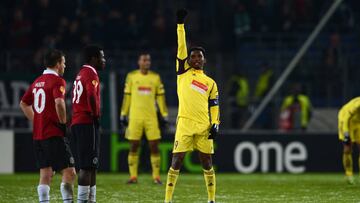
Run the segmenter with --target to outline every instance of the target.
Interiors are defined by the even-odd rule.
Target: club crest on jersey
[[[140,95],[150,95],[151,93],[151,87],[140,86],[139,88],[138,86],[138,91]]]
[[[59,89],[62,94],[65,95],[65,87],[64,86],[60,86],[60,88]]]
[[[208,89],[208,88],[209,87],[204,84],[195,80],[193,80],[191,84],[191,88],[198,92],[202,94],[205,94]]]
[[[93,80],[92,83],[96,88],[98,86],[98,82],[95,80]]]

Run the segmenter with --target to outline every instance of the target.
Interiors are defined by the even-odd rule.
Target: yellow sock
[[[152,170],[152,175],[153,179],[161,178],[160,177],[160,155],[158,154],[151,154],[150,158],[151,162]]]
[[[208,193],[208,201],[215,201],[216,183],[215,172],[213,168],[209,169],[211,170],[203,170],[204,172],[204,177]]]
[[[128,162],[130,177],[133,178],[137,178],[138,174],[138,160],[139,158],[138,153],[130,152],[129,151],[128,158]]]
[[[352,176],[353,174],[353,165],[352,154],[350,153],[343,153],[343,164],[345,171],[345,175],[348,176]]]
[[[179,175],[179,170],[175,170],[170,167],[169,171],[168,172],[166,187],[165,196],[165,202],[171,202],[172,200],[174,190],[177,180],[177,179]]]

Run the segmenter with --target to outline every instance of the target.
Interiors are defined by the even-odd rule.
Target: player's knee
[[[206,154],[202,154],[200,153],[199,155],[200,161],[202,165],[203,169],[208,170],[212,168],[212,160],[211,155]]]
[[[149,146],[150,144],[150,150],[152,154],[158,154],[159,153],[159,149],[157,141],[156,143],[154,142],[150,142]]]
[[[347,153],[352,153],[352,149],[351,145],[344,145],[343,150],[344,153],[349,154]]]
[[[130,151],[136,153],[138,151],[139,145],[140,145],[138,141],[131,141],[130,144]]]
[[[186,153],[175,153],[177,154],[173,154],[172,162],[171,167],[176,170],[179,170],[181,168],[185,154]]]
[[[69,168],[65,169],[65,170],[63,174],[64,178],[66,181],[67,182],[72,182],[74,181],[76,177],[76,173],[75,168]]]

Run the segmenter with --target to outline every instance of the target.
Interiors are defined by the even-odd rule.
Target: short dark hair
[[[192,51],[201,51],[205,57],[205,49],[203,47],[199,46],[194,46],[196,47],[191,47],[188,52],[188,55],[190,55]]]
[[[44,58],[44,63],[45,67],[53,67],[59,62],[61,62],[63,56],[65,56],[65,55],[62,51],[55,49],[51,49],[47,51]]]
[[[101,51],[104,49],[98,45],[89,45],[84,48],[84,58],[85,62],[90,62],[93,57],[98,58],[100,57],[100,51]]]
[[[138,53],[138,58],[139,60],[141,56],[146,55],[151,55],[150,52],[146,51],[142,51]]]

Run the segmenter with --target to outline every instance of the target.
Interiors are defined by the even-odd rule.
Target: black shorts
[[[71,127],[72,135],[72,137],[75,143],[76,148],[77,156],[78,157],[77,162],[79,165],[80,169],[83,169],[87,170],[92,169],[97,169],[99,166],[100,143],[100,137],[99,128],[92,124],[76,124]]]
[[[74,167],[74,160],[69,144],[69,140],[65,137],[56,136],[43,140],[33,140],[34,151],[38,169],[50,167],[55,171],[60,171],[66,168],[70,167]]]

